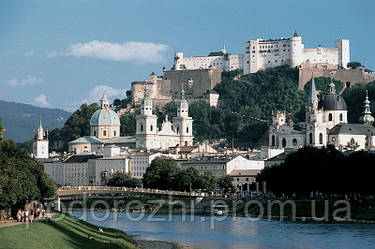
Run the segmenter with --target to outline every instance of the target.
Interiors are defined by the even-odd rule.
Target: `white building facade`
[[[224,45],[220,52],[211,52],[208,56],[204,56],[184,57],[183,52],[176,52],[174,60],[174,70],[185,70],[206,69],[213,68],[218,69],[222,69],[226,71],[230,71],[243,68],[243,54],[231,54],[227,53]]]
[[[285,112],[275,112],[272,123],[269,127],[269,147],[271,148],[296,150],[304,146],[322,147],[330,144],[335,146],[339,150],[343,151],[348,150],[371,150],[375,149],[375,129],[372,125],[375,119],[371,116],[370,103],[366,92],[366,99],[364,103],[364,111],[359,123],[353,124],[348,124],[347,113],[347,107],[345,101],[340,95],[336,94],[334,83],[331,81],[329,93],[324,95],[319,99],[315,87],[315,82],[313,77],[309,96],[309,100],[306,107],[306,111],[305,122],[298,124],[298,129],[295,128],[294,124],[289,122],[286,116]]]
[[[182,96],[179,102],[177,110],[177,116],[173,118],[173,123],[170,122],[167,116],[163,123],[161,130],[158,130],[157,123],[157,116],[152,113],[153,108],[151,99],[148,94],[148,90],[146,89],[144,98],[142,101],[141,114],[136,116],[136,147],[142,149],[156,149],[163,150],[180,145],[190,146],[193,145],[193,119],[188,114],[188,103],[184,96],[184,92],[182,90]]]
[[[37,132],[37,134],[35,139],[33,143],[33,156],[34,158],[43,159],[47,159],[49,156],[49,143],[48,138],[46,135],[42,126],[42,123],[40,119],[39,129],[38,127]]]
[[[295,33],[292,37],[288,38],[274,39],[265,40],[261,39],[250,40],[244,43],[244,65],[243,69],[245,74],[255,73],[259,70],[265,70],[263,69],[284,65],[290,65],[292,68],[308,62],[312,64],[325,64],[334,65],[341,68],[347,68],[347,65],[350,60],[350,47],[349,40],[345,39],[340,39],[335,42],[335,48],[324,48],[319,45],[317,48],[304,48],[304,44],[302,42],[302,37]]]

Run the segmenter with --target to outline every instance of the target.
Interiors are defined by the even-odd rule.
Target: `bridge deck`
[[[94,186],[78,186],[76,187],[62,187],[56,190],[56,195],[60,197],[65,196],[70,196],[88,194],[132,194],[155,195],[163,195],[176,196],[197,197],[203,197],[206,195],[203,193],[186,192],[174,191],[165,190],[151,189],[138,188],[118,187]]]

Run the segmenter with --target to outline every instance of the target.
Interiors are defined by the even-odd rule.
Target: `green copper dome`
[[[113,111],[109,109],[98,109],[92,116],[90,122],[90,126],[105,125],[116,125],[120,126],[120,121],[118,115]]]

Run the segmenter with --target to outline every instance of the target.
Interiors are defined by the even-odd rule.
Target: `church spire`
[[[363,110],[362,115],[359,120],[361,123],[366,124],[372,126],[372,125],[374,122],[374,117],[370,114],[372,114],[370,108],[370,102],[368,98],[368,92],[366,89],[366,97],[364,103],[364,112]]]
[[[335,84],[333,82],[333,75],[331,78],[331,81],[329,85],[329,90],[330,94],[335,94],[336,93]]]
[[[102,109],[108,109],[109,107],[109,102],[107,98],[105,88],[103,94],[101,101],[100,99],[101,110]]]
[[[42,117],[40,116],[39,128],[37,130],[37,139],[39,140],[43,140],[44,138],[44,131],[42,125]]]
[[[141,103],[142,105],[142,109],[141,111],[143,115],[152,115],[152,100],[149,95],[149,90],[146,86],[144,89],[144,98],[143,98]]]
[[[315,81],[313,73],[312,72],[312,77],[311,86],[309,94],[309,104],[313,109],[317,109],[318,105],[318,98],[316,88]]]
[[[180,117],[188,117],[188,102],[185,98],[185,92],[182,88],[181,94],[181,98],[178,105],[177,112],[177,116]]]

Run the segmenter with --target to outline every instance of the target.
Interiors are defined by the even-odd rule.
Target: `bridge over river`
[[[118,194],[120,195],[131,194],[145,195],[160,196],[188,197],[198,199],[202,199],[207,195],[204,193],[186,192],[165,190],[153,189],[138,188],[120,187],[98,186],[65,186],[57,189],[56,193],[57,201],[57,209],[61,212],[60,197],[70,196],[89,195],[109,195]]]

